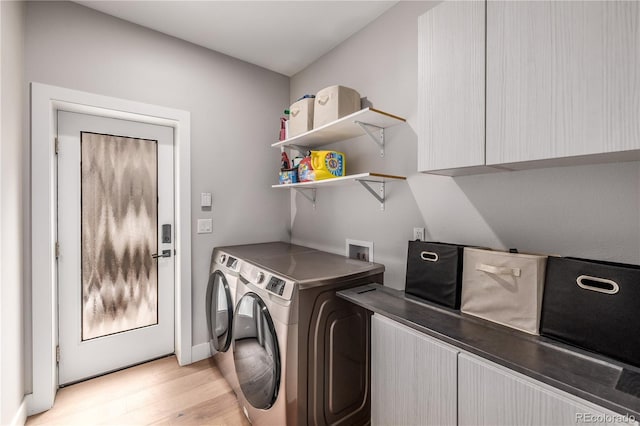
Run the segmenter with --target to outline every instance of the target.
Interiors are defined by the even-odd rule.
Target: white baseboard
[[[26,422],[27,416],[27,396],[25,396],[22,401],[22,402],[10,423],[11,426],[24,426]]]
[[[199,344],[192,347],[192,362],[196,362],[208,358],[212,356],[209,342]]]

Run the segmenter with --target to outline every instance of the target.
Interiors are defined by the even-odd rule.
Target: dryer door
[[[233,329],[233,337],[234,341],[233,350],[236,371],[240,387],[247,401],[254,407],[260,409],[269,409],[275,402],[279,391],[281,368],[278,340],[272,319],[267,307],[264,302],[257,294],[250,292],[244,295],[237,304],[236,313]]]
[[[216,270],[210,276],[207,288],[206,303],[207,322],[210,340],[212,349],[218,352],[225,352],[230,348],[232,337],[233,303],[230,288],[224,274],[220,270]]]

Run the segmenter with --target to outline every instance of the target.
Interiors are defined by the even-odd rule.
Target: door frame
[[[28,400],[28,415],[51,409],[58,386],[56,359],[58,313],[57,272],[55,251],[57,218],[56,207],[55,140],[57,133],[57,111],[62,110],[173,127],[174,134],[175,276],[175,352],[180,366],[192,363],[191,278],[191,202],[190,169],[190,112],[186,111],[32,82],[31,87],[31,211],[32,329],[33,392]]]

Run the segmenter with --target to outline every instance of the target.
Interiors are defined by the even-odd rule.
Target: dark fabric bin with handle
[[[409,241],[408,247],[407,268],[405,291],[408,294],[449,307],[455,309],[460,309],[463,259],[464,246],[446,243],[415,241]]]
[[[601,261],[573,258],[549,257],[548,261],[541,319],[541,334],[640,367],[640,266]]]

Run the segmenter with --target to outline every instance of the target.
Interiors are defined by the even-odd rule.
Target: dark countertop
[[[376,283],[337,292],[338,296],[375,313],[380,314],[467,352],[476,355],[615,412],[640,419],[640,369],[539,336],[531,335],[477,318],[406,295],[403,291],[395,290]],[[617,389],[625,382],[634,383],[628,393]],[[619,380],[624,370],[625,379]],[[632,380],[625,380],[630,375]]]

